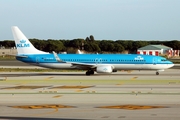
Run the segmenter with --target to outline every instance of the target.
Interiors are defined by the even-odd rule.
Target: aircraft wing
[[[56,54],[53,50],[53,54],[56,60],[57,61],[63,63],[61,62],[70,63],[74,66],[78,68],[96,68],[97,66],[93,64],[89,64],[76,62],[67,62],[63,61],[58,57],[57,52]]]
[[[93,64],[80,63],[70,62],[73,66],[75,66],[79,68],[96,68],[97,66]]]

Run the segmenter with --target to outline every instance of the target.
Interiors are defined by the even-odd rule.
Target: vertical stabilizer
[[[26,37],[17,26],[13,26],[12,29],[13,36],[15,41],[15,43],[17,50],[18,54],[47,54],[47,52],[39,51],[41,50],[36,49]]]

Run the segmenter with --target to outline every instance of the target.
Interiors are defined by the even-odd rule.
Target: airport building
[[[17,49],[15,48],[8,48],[10,49],[1,47],[0,50],[0,56],[9,55],[16,55],[17,53]]]
[[[153,55],[159,56],[160,55],[167,55],[169,59],[169,57],[179,56],[179,50],[174,50],[171,48],[167,46],[163,45],[147,45],[147,46],[139,48],[137,51],[137,54]]]

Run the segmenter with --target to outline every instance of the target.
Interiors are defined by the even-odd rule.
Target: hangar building
[[[147,46],[139,48],[137,51],[137,54],[154,55],[158,56],[161,55],[167,55],[168,50],[169,51],[172,51],[173,49],[167,46],[163,45],[147,45]]]

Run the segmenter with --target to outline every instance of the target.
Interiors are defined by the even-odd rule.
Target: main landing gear
[[[156,75],[159,75],[159,72],[156,72]]]
[[[94,70],[88,70],[86,73],[87,76],[92,75],[94,74]]]

